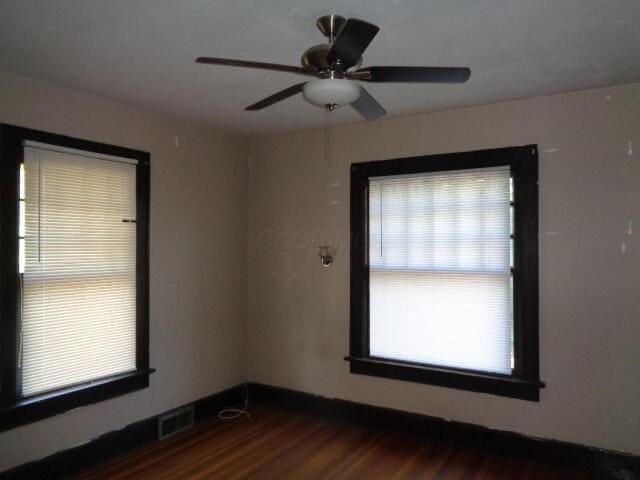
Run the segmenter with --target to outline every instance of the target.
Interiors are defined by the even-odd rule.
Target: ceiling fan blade
[[[361,20],[350,18],[345,24],[338,36],[335,40],[327,56],[327,60],[330,64],[338,60],[342,62],[345,70],[358,63],[363,53],[378,32],[380,27]]]
[[[292,86],[287,88],[268,97],[245,108],[246,111],[253,111],[260,110],[302,92],[303,87],[306,82],[304,82]]]
[[[229,59],[210,57],[197,57],[196,63],[217,65],[250,68],[285,72],[301,74],[305,75],[316,76],[316,74],[301,67],[277,64],[233,59]]]
[[[463,67],[416,67],[386,66],[374,66],[364,68],[352,73],[349,77],[354,79],[375,82],[425,83],[464,83],[469,79],[471,72],[469,68]]]
[[[351,103],[351,106],[367,120],[378,118],[386,114],[385,110],[365,88],[361,87],[360,96],[355,102]]]

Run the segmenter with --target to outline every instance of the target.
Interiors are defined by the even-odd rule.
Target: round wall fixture
[[[329,267],[331,266],[333,261],[333,257],[330,255],[329,250],[330,247],[326,245],[321,245],[323,246],[319,246],[319,256],[321,260],[321,263],[323,267]]]

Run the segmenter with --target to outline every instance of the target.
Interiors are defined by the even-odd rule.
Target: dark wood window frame
[[[149,203],[149,179],[150,155],[144,152],[0,123],[0,246],[2,253],[0,257],[0,307],[2,311],[0,322],[0,432],[85,405],[101,401],[148,387],[150,375],[154,370],[149,367]],[[136,370],[27,398],[20,398],[18,390],[18,335],[20,319],[18,309],[19,288],[18,275],[18,235],[19,169],[22,162],[24,142],[30,140],[90,152],[129,158],[137,160],[136,179],[136,208],[137,212],[136,235]]]
[[[358,163],[351,164],[351,263],[350,354],[347,358],[352,373],[389,378],[492,394],[539,402],[539,389],[545,387],[539,378],[538,289],[538,153],[536,144],[526,146]],[[367,235],[368,217],[367,206],[369,178],[382,176],[491,167],[509,165],[514,187],[514,261],[513,271],[514,293],[514,349],[515,365],[511,376],[376,358],[369,355],[369,273],[367,261]]]

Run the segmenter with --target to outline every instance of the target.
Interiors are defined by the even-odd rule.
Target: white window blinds
[[[511,184],[509,166],[501,167],[450,171],[371,178],[369,188],[370,356],[388,359],[506,374],[511,374],[512,362],[511,224]]]
[[[21,210],[21,232],[25,239],[20,241],[21,271],[21,337],[20,348],[21,394],[28,396],[136,369],[136,162],[128,159],[104,156],[27,141],[24,148],[23,180],[21,190],[24,206]]]

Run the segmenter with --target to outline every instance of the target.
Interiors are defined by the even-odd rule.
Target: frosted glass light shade
[[[344,79],[330,79],[320,79],[307,82],[303,87],[303,95],[306,101],[314,105],[323,107],[334,104],[340,106],[349,104],[357,100],[360,94],[360,85],[353,81]]]

